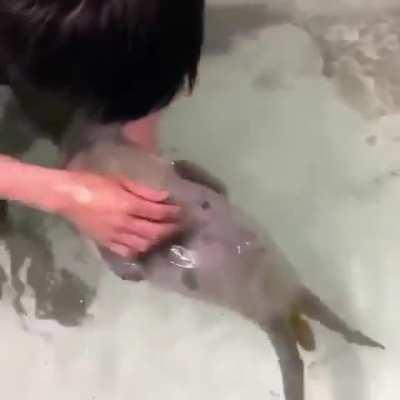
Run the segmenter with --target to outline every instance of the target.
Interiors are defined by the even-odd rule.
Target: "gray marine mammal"
[[[239,209],[229,202],[222,183],[202,169],[186,161],[172,163],[126,144],[118,133],[118,127],[88,127],[84,141],[68,155],[68,168],[74,170],[81,169],[99,173],[124,175],[146,185],[169,190],[175,201],[183,206],[188,220],[188,228],[182,236],[155,250],[137,263],[125,262],[105,250],[101,250],[102,255],[115,273],[124,279],[135,281],[146,280],[159,287],[234,310],[246,318],[253,321],[267,333],[279,358],[286,400],[304,400],[304,369],[298,346],[310,351],[315,349],[315,338],[306,318],[318,321],[328,328],[342,335],[348,342],[383,349],[382,345],[350,327],[321,301],[318,297],[302,284],[293,267],[273,240],[259,232],[255,223]]]

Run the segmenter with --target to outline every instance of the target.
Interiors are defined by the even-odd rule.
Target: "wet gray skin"
[[[267,333],[279,358],[286,400],[304,400],[304,372],[298,346],[310,351],[315,350],[315,338],[306,318],[318,321],[326,327],[342,335],[348,342],[383,349],[383,346],[356,330],[352,329],[314,294],[301,283],[292,266],[272,239],[258,233],[256,225],[240,210],[230,203],[220,182],[189,162],[170,163],[163,159],[146,153],[123,142],[116,127],[93,127],[86,130],[85,143],[80,145],[80,149],[69,154],[69,168],[73,170],[83,169],[96,172],[122,175],[152,187],[166,189],[172,194],[173,200],[183,207],[187,221],[187,229],[182,236],[163,247],[156,249],[139,263],[124,262],[106,251],[100,250],[113,271],[122,278],[133,281],[145,280],[161,288],[227,308],[254,322]]]

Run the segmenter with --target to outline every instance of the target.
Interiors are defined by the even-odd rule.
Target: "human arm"
[[[134,257],[149,250],[163,240],[176,232],[179,228],[177,223],[180,211],[178,207],[165,203],[169,194],[144,188],[126,179],[106,177],[84,172],[52,169],[25,163],[11,157],[0,155],[0,197],[6,200],[17,201],[30,207],[57,214],[67,219],[77,228],[103,246],[125,258]]]

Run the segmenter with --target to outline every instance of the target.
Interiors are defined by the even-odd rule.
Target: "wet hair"
[[[25,79],[35,86],[46,91],[61,93],[71,98],[91,114],[105,122],[122,121],[140,118],[169,104],[176,94],[185,88],[192,90],[196,80],[203,39],[204,0],[0,0],[0,57],[7,65],[12,67]]]

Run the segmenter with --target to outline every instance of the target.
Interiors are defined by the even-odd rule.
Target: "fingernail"
[[[167,191],[161,191],[160,194],[162,198],[168,198],[169,196],[169,192]]]

